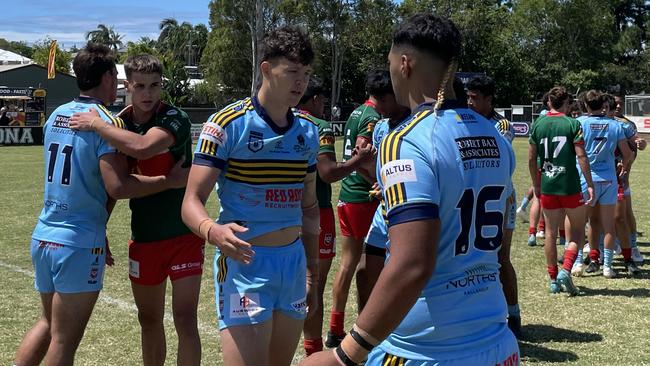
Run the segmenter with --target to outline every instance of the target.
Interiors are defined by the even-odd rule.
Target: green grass
[[[526,244],[527,224],[518,223],[513,242],[512,256],[519,280],[519,294],[526,340],[520,343],[523,361],[527,364],[542,365],[552,364],[585,365],[650,365],[650,319],[647,315],[650,271],[644,266],[642,275],[634,279],[623,277],[613,280],[592,276],[574,280],[584,294],[576,298],[549,295],[542,247],[529,248]],[[0,228],[0,364],[11,364],[14,353],[24,334],[40,314],[40,299],[33,288],[32,267],[29,252],[29,239],[41,207],[43,174],[42,147],[0,147],[0,211],[3,215]],[[104,289],[77,354],[77,365],[128,365],[141,364],[140,353],[139,328],[131,296],[127,267],[127,241],[129,237],[129,215],[127,202],[123,201],[117,205],[108,230],[117,264],[106,271]],[[199,318],[203,349],[203,365],[221,365],[221,359],[214,307],[211,262],[215,249],[208,247],[199,308]],[[640,231],[650,233],[648,226],[650,201],[645,194],[644,178],[650,173],[650,161],[642,151],[635,166],[632,178],[632,188],[635,195],[635,210]],[[526,141],[518,138],[514,143],[519,164],[514,179],[520,198],[529,185],[526,161]],[[171,320],[166,320],[168,347],[167,365],[175,364],[176,340]],[[641,250],[648,257],[650,249],[647,238],[641,237]],[[356,313],[355,298],[351,295],[348,306],[348,314]],[[210,212],[216,213],[216,204],[213,198],[209,206]],[[326,290],[326,303],[331,301],[331,289]],[[338,195],[338,183],[334,187],[334,200]],[[338,262],[334,262],[330,284]],[[351,326],[353,320],[349,315],[347,327]],[[299,348],[297,360],[303,355]],[[338,151],[342,151],[339,140]],[[621,268],[620,260],[615,264]]]

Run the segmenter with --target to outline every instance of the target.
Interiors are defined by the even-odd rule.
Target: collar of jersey
[[[286,116],[288,122],[287,126],[283,128],[279,127],[271,118],[267,113],[263,106],[260,103],[256,95],[252,96],[252,103],[254,107],[256,112],[269,126],[277,135],[282,135],[289,131],[293,126],[294,120],[294,116],[293,112],[288,108]]]
[[[550,112],[547,112],[546,116],[552,117],[553,116],[566,116],[566,114],[561,112],[554,112],[548,111]]]
[[[81,96],[79,96],[75,98],[75,102],[85,103],[92,104],[98,104],[104,106],[105,106],[103,102],[99,99],[93,97],[85,96],[79,95]]]
[[[440,110],[466,108],[468,107],[458,100],[445,100],[439,110]],[[426,102],[422,103],[416,107],[417,108],[411,114],[415,114],[421,111],[433,108],[433,105],[437,102],[434,101],[430,102]]]

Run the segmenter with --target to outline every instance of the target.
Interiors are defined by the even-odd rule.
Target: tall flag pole
[[[51,43],[49,51],[48,65],[47,69],[48,75],[48,79],[54,79],[56,75],[55,64],[57,45],[57,41],[53,40]]]

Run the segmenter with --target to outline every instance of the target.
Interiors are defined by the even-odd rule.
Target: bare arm
[[[99,165],[102,176],[108,195],[115,199],[135,198],[142,197],[157,193],[168,189],[182,187],[185,185],[186,177],[181,176],[188,170],[180,168],[181,160],[175,166],[169,176],[154,176],[152,177],[139,175],[129,174],[128,169],[128,164],[125,155],[117,153],[111,153],[101,156]]]
[[[226,255],[234,259],[248,264],[252,260],[253,252],[250,248],[250,244],[237,238],[235,233],[244,232],[248,229],[233,223],[222,225],[217,224],[210,218],[206,209],[205,204],[214,186],[221,171],[217,168],[199,165],[194,164],[191,169],[182,206],[181,213],[183,221],[193,232],[206,240],[211,244],[216,246]]]
[[[628,141],[624,140],[620,140],[617,145],[621,153],[622,157],[623,170],[620,175],[626,175],[630,170],[632,164],[634,160],[634,154],[629,146]]]
[[[367,144],[366,146],[357,150],[355,149],[356,153],[348,160],[341,163],[337,162],[334,153],[322,153],[317,156],[317,167],[319,175],[324,182],[331,183],[341,180],[350,174],[354,171],[361,172],[361,168],[371,164],[374,165],[374,151],[371,145]],[[367,179],[365,175],[363,179]],[[374,178],[371,182],[375,182]],[[373,170],[373,177],[374,175],[374,168]]]
[[[594,192],[593,183],[589,162],[583,144],[574,144],[574,147],[579,166],[586,181],[588,189],[589,197],[588,201],[585,202],[585,204],[590,204],[593,200],[594,196]]]
[[[541,194],[541,184],[540,180],[538,176],[537,155],[537,147],[533,144],[529,144],[529,153],[528,162],[529,172],[534,189],[534,193],[538,198]]]
[[[76,113],[70,119],[70,127],[74,129],[85,130],[93,130],[112,145],[122,152],[137,159],[145,160],[165,151],[169,147],[174,144],[174,138],[172,134],[164,129],[158,127],[149,129],[145,135],[141,135],[115,126],[103,120],[95,109],[91,108],[88,112]]]
[[[320,229],[320,220],[318,204],[316,193],[316,172],[307,174],[305,180],[302,201],[303,218],[302,231],[302,239],[306,254],[308,276],[318,281],[318,262],[319,264],[318,240]]]

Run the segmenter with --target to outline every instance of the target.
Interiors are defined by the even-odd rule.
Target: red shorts
[[[171,281],[183,278],[202,274],[204,259],[204,240],[191,233],[169,239],[152,242],[139,242],[129,241],[129,277],[133,283],[149,286],[161,284],[169,276]]]
[[[340,228],[342,236],[352,237],[359,240],[364,239],[367,234],[373,219],[374,214],[379,203],[379,201],[375,200],[370,202],[356,203],[348,203],[340,201],[339,200],[337,208]]]
[[[336,232],[334,212],[332,208],[320,208],[320,224],[319,247],[319,259],[329,259],[334,258],[336,254],[335,247]]]
[[[542,194],[540,200],[541,205],[543,209],[573,209],[585,204],[582,193],[577,193],[572,195],[556,195]]]

